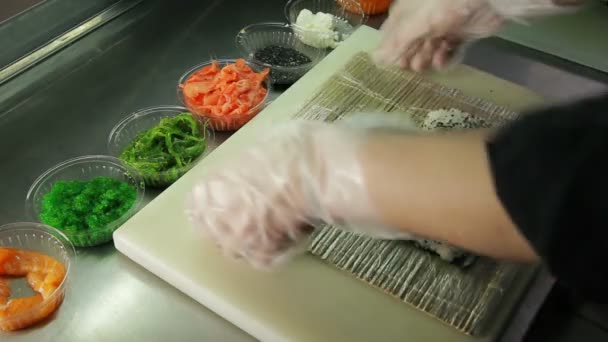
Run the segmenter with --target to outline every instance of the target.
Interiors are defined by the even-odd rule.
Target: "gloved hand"
[[[427,0],[423,1],[409,0],[396,0],[382,29],[384,35],[381,44],[374,57],[378,64],[398,65],[402,68],[420,72],[429,68],[442,69],[458,55],[465,43],[492,35],[509,19],[518,19],[555,13],[570,9],[583,1],[577,0]]]
[[[407,234],[387,228],[377,228],[376,212],[370,203],[359,156],[359,148],[368,135],[365,130],[311,122],[292,122],[276,129],[272,134],[217,171],[208,175],[192,191],[188,208],[188,216],[195,227],[216,242],[226,254],[244,259],[256,268],[266,269],[280,264],[289,257],[304,250],[312,230],[311,225],[321,221],[342,226],[349,230],[383,238],[399,238]]]

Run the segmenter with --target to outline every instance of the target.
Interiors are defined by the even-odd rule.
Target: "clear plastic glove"
[[[216,172],[209,175],[194,188],[191,194],[188,215],[194,227],[216,242],[227,255],[244,259],[256,268],[265,269],[280,264],[293,255],[304,250],[312,232],[311,226],[320,221],[341,226],[348,230],[381,238],[395,238],[406,237],[406,233],[386,228],[378,228],[375,211],[370,204],[359,158],[359,147],[366,137],[366,130],[311,122],[292,122],[276,129],[274,133]]]
[[[519,19],[556,13],[569,9],[582,1],[575,0],[427,0],[423,1],[411,0],[396,0],[382,29],[384,35],[380,47],[373,56],[378,64],[394,65],[415,71],[422,71],[430,68],[441,69],[457,59],[456,56],[461,56],[462,47],[468,42],[490,36],[498,30],[507,19]]]

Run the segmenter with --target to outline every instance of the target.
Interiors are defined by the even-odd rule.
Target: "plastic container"
[[[136,189],[136,199],[132,207],[123,215],[114,221],[108,224],[102,229],[92,230],[83,230],[76,232],[63,232],[76,247],[88,247],[102,244],[112,240],[112,233],[117,229],[128,219],[140,209],[144,198],[145,188],[144,182],[138,177],[136,173],[122,163],[118,158],[100,155],[82,156],[65,161],[51,168],[38,177],[28,191],[25,203],[27,214],[31,220],[40,222],[40,214],[42,210],[42,199],[57,181],[86,181],[98,177],[110,177],[127,183]],[[60,230],[62,227],[54,227]]]
[[[158,106],[139,110],[131,114],[119,122],[112,130],[108,138],[107,145],[109,154],[118,158],[122,152],[139,134],[152,128],[158,125],[162,119],[174,117],[185,112],[189,112],[187,108],[178,106]],[[170,185],[188,171],[209,153],[210,149],[208,143],[214,139],[213,131],[202,120],[198,120],[200,131],[200,135],[206,138],[207,146],[201,155],[191,163],[183,167],[169,171],[151,173],[147,172],[142,172],[131,165],[129,165],[144,181],[147,187],[162,187]]]
[[[352,7],[354,2],[358,2],[361,8],[365,14],[370,15],[377,15],[381,14],[386,13],[389,9],[393,0],[360,0],[356,1],[344,0],[337,0],[339,4],[346,8],[347,10],[356,12],[359,11],[358,6]]]
[[[243,56],[246,56],[249,62],[263,68],[271,68],[271,78],[275,84],[292,84],[324,58],[327,53],[326,49],[318,49],[302,43],[293,30],[290,25],[283,23],[257,23],[244,28],[236,35],[236,44]],[[291,67],[269,64],[259,60],[255,55],[256,52],[270,46],[276,46],[293,49],[305,55],[310,59],[309,63]]]
[[[335,26],[335,30],[338,34],[338,42],[345,40],[359,27],[367,21],[367,16],[364,12],[359,1],[355,0],[289,0],[285,6],[284,10],[286,18],[300,39],[309,44],[307,37],[310,37],[311,32],[305,28],[301,27],[296,24],[297,18],[301,11],[305,9],[309,10],[314,14],[321,12],[331,14],[336,18],[334,22]]]
[[[51,227],[39,223],[23,222],[4,225],[0,227],[0,247],[5,247],[30,250],[44,254],[54,258],[64,264],[66,273],[64,279],[51,295],[38,305],[34,306],[29,310],[18,315],[5,319],[0,319],[0,327],[4,329],[25,319],[30,320],[35,320],[34,324],[45,319],[48,317],[35,317],[41,312],[47,312],[54,311],[62,302],[67,288],[71,269],[71,261],[75,254],[74,247],[63,233]],[[18,297],[29,296],[32,290],[25,281],[11,284],[12,293],[13,297]]]
[[[259,103],[253,107],[246,113],[239,115],[213,115],[212,113],[200,112],[190,106],[184,98],[182,90],[182,85],[189,79],[192,74],[201,69],[212,64],[213,60],[194,66],[181,76],[178,82],[177,89],[177,93],[178,97],[184,106],[192,113],[196,115],[208,125],[212,129],[216,131],[234,131],[239,129],[259,113],[265,106],[266,101],[270,92],[272,83],[270,77],[266,77],[263,84],[268,91],[264,99]],[[215,59],[220,68],[236,62],[236,59]],[[265,69],[255,64],[248,62],[247,64],[257,73]]]

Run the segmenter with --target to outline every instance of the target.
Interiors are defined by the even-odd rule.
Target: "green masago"
[[[86,181],[59,181],[54,184],[49,192],[43,197],[40,218],[42,222],[63,231],[67,234],[83,231],[104,229],[107,225],[121,217],[134,205],[136,198],[136,190],[127,183],[106,177],[99,177]]]

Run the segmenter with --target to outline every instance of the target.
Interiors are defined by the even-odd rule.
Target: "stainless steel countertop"
[[[172,1],[148,0],[0,88],[0,179],[4,180],[0,194],[0,224],[24,220],[23,203],[28,188],[39,174],[60,161],[83,154],[104,154],[106,138],[114,124],[126,115],[142,107],[177,103],[175,92],[177,78],[189,67],[213,57],[234,57],[237,52],[233,43],[235,34],[248,23],[264,21],[283,21],[283,6],[286,0],[243,1],[239,0],[192,0]],[[111,243],[100,247],[78,250],[66,301],[53,321],[3,339],[14,341],[190,341],[194,340],[229,341],[250,341],[251,337],[118,253]],[[528,87],[554,101],[570,100],[595,92],[608,90],[608,76],[495,39],[489,39],[474,46],[466,59],[467,63],[498,76]],[[151,199],[156,193],[149,191],[148,195]],[[271,94],[275,98],[280,91]]]

